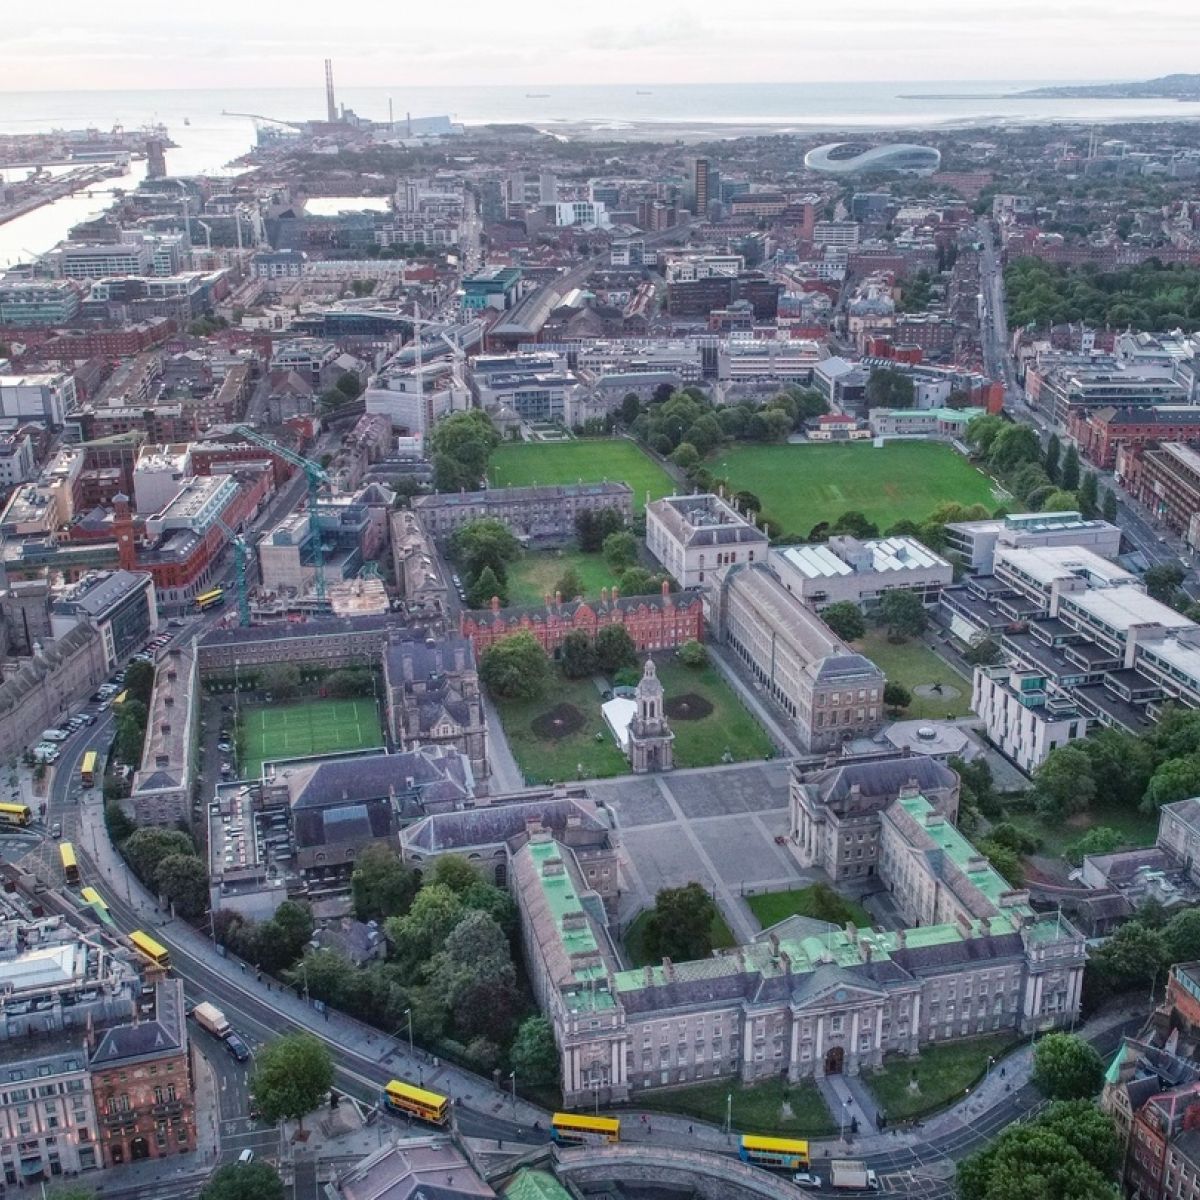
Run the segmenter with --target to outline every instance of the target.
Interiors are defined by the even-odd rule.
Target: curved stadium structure
[[[847,175],[871,170],[900,172],[914,174],[926,174],[937,170],[940,164],[940,153],[936,148],[914,144],[903,143],[879,145],[862,142],[841,142],[816,147],[806,154],[804,162],[807,169],[823,173]]]

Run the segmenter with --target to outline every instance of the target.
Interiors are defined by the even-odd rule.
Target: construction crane
[[[250,548],[245,538],[233,530],[218,516],[214,521],[227,535],[234,550],[239,622],[240,627],[248,627],[251,623],[247,577]]]
[[[313,547],[317,600],[323,604],[326,599],[326,585],[318,504],[320,489],[330,484],[329,476],[322,466],[246,425],[237,425],[234,431],[254,444],[269,450],[305,473],[308,491],[308,517],[311,543]]]

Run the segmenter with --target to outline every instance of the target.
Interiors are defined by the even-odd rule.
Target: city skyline
[[[468,0],[458,6],[452,38],[439,13],[406,13],[401,27],[381,28],[376,9],[360,0],[342,6],[334,28],[312,2],[294,8],[285,31],[271,18],[219,0],[200,16],[129,0],[100,12],[78,0],[56,6],[53,24],[32,0],[18,0],[10,13],[6,90],[112,90],[116,88],[291,87],[310,83],[315,60],[331,56],[341,64],[344,86],[436,86],[455,76],[476,85],[521,85],[876,81],[880,79],[947,81],[993,78],[1086,80],[1139,78],[1189,69],[1187,33],[1200,34],[1200,13],[1153,1],[1133,32],[1116,3],[1056,5],[1051,11],[1028,0],[1005,8],[931,0],[902,16],[881,0],[868,0],[853,16],[797,10],[775,2],[751,13],[672,7],[650,12],[630,0],[614,0],[602,17],[576,14],[544,0],[524,0],[517,13]],[[367,27],[374,32],[367,45],[358,34]]]

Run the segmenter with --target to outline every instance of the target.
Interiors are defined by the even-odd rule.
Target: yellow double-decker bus
[[[95,781],[98,758],[97,751],[90,750],[85,753],[81,766],[81,783],[83,787],[92,787]]]
[[[75,885],[80,882],[80,873],[72,842],[61,842],[59,848],[59,852],[65,878],[68,884]]]
[[[25,804],[0,803],[0,824],[4,824],[20,826],[27,826],[32,819],[31,807]]]
[[[221,605],[225,602],[225,593],[223,588],[218,587],[197,595],[194,602],[197,609],[202,612]]]
[[[806,1169],[809,1165],[809,1143],[805,1140],[800,1140],[746,1135],[741,1138],[739,1155],[742,1160],[761,1166],[794,1171]]]
[[[555,1142],[564,1145],[587,1144],[604,1144],[617,1143],[620,1139],[620,1120],[613,1118],[591,1117],[558,1112],[553,1114],[551,1122],[551,1133]]]
[[[141,930],[134,930],[129,935],[130,941],[136,950],[154,965],[164,969],[170,969],[170,959],[168,950],[154,939]]]
[[[383,1098],[385,1105],[389,1110],[410,1115],[425,1121],[441,1125],[445,1124],[449,1118],[450,1102],[447,1097],[412,1085],[399,1080],[392,1080],[385,1086]]]

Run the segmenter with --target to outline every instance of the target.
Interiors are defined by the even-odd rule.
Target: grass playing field
[[[951,447],[939,442],[886,442],[881,448],[873,445],[733,445],[717,451],[705,464],[715,476],[727,477],[735,490],[749,489],[762,500],[763,513],[779,523],[787,534],[805,537],[819,522],[832,521],[848,510],[861,511],[882,530],[901,519],[922,520],[940,504],[951,500],[966,505],[981,503],[993,509],[1002,502],[993,492],[993,483]]]
[[[522,486],[584,482],[619,481],[629,483],[633,489],[635,510],[640,511],[644,506],[647,490],[653,500],[672,493],[676,489],[670,477],[632,441],[621,439],[585,439],[556,444],[523,443],[502,445],[492,455],[489,471],[489,480],[493,486]]]
[[[601,554],[585,554],[574,549],[563,551],[529,552],[509,565],[507,582],[508,598],[511,605],[537,605],[543,603],[547,593],[553,595],[557,581],[572,567],[578,572],[587,599],[598,599],[601,588],[614,586],[615,578]]]
[[[384,743],[376,702],[368,699],[338,699],[242,708],[238,736],[240,758],[238,775],[249,780],[261,776],[263,761],[377,747]]]

